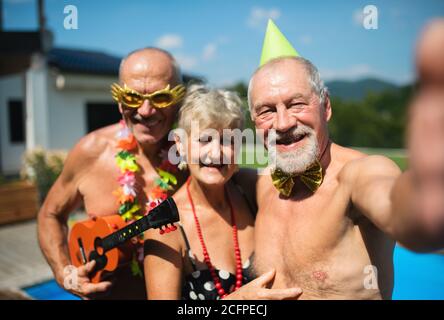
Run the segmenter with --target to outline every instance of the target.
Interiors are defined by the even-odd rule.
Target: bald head
[[[145,48],[134,51],[122,60],[119,73],[120,83],[144,95],[153,93],[165,89],[169,86],[171,89],[182,83],[182,78],[177,64],[172,56],[168,52],[155,48]],[[152,103],[150,99],[144,99],[142,104],[137,108],[132,108],[125,106],[121,101],[119,104],[119,109],[139,144],[146,148],[161,141],[167,134],[172,127],[175,119],[179,103],[166,108],[156,108]]]
[[[440,18],[432,21],[425,28],[418,41],[416,55],[416,66],[419,78],[422,83],[444,83],[444,19]]]
[[[155,48],[142,48],[134,51],[128,54],[121,62],[119,72],[119,77],[121,84],[127,84],[137,82],[137,87],[140,89],[143,85],[145,88],[148,81],[153,81],[169,83],[173,86],[182,83],[182,76],[178,64],[170,53],[161,49]]]

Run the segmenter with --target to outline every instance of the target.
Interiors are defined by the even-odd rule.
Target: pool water
[[[395,285],[393,295],[393,299],[403,300],[418,299],[444,300],[444,255],[436,254],[417,254],[397,246],[394,255],[395,279]],[[36,299],[51,300],[78,300],[79,298],[71,294],[59,287],[55,281],[53,280],[24,289],[28,294]]]
[[[403,300],[410,299],[444,300],[444,254],[417,254],[397,246],[394,255],[395,277],[395,283],[393,295],[393,299]]]
[[[42,300],[80,300],[80,298],[70,293],[59,287],[55,280],[51,280],[41,284],[35,285],[31,287],[25,288],[24,291],[29,295],[35,299]]]

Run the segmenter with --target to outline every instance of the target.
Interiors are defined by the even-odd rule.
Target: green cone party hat
[[[287,56],[295,57],[300,56],[287,39],[282,33],[271,19],[269,19],[264,39],[261,57],[260,62],[260,66],[264,65],[271,60],[277,58]]]

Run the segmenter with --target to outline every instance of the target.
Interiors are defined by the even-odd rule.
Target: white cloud
[[[203,60],[208,61],[212,59],[216,55],[217,49],[218,47],[216,43],[209,43],[205,45],[202,56]]]
[[[220,36],[215,40],[208,43],[203,47],[202,56],[203,61],[208,61],[213,60],[216,56],[220,47],[229,43],[230,41],[229,37],[224,36]]]
[[[405,72],[396,77],[396,79],[393,79],[393,82],[398,83],[396,84],[403,85],[412,84],[415,80],[416,75],[415,72],[411,71],[406,71],[408,72]]]
[[[194,68],[197,64],[197,60],[195,57],[179,53],[174,55],[179,64],[181,68],[185,69],[189,69],[187,70]]]
[[[247,25],[253,28],[260,27],[258,26],[263,26],[268,19],[270,19],[277,20],[281,15],[281,11],[277,8],[273,8],[267,9],[259,7],[254,7],[250,12],[250,14],[247,20]]]
[[[182,47],[183,43],[183,39],[180,35],[174,34],[165,34],[156,40],[155,45],[161,48],[166,49],[173,49]]]
[[[363,26],[363,22],[365,17],[363,10],[363,8],[362,8],[355,10],[352,17],[354,24],[358,26]]]
[[[371,66],[366,64],[357,64],[341,69],[326,69],[320,68],[320,73],[321,77],[324,81],[337,80],[344,80],[353,81],[361,79],[370,77],[388,81],[399,85],[403,85],[408,84],[413,82],[414,78],[414,73],[411,71],[407,71],[401,74],[397,73],[395,74],[391,74],[387,72],[382,71]]]

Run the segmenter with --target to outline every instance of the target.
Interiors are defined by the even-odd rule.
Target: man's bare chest
[[[327,288],[331,279],[331,274],[337,263],[337,252],[344,250],[342,243],[346,238],[350,237],[356,227],[353,221],[349,216],[348,199],[335,196],[333,192],[320,197],[296,201],[292,200],[283,200],[276,197],[271,197],[260,206],[256,222],[255,270],[259,274],[267,271],[271,268],[276,268],[277,274],[275,283],[276,287],[288,287],[296,283],[300,284],[304,283],[306,287]]]
[[[88,215],[100,216],[116,214],[118,213],[119,205],[116,193],[116,191],[119,187],[118,179],[120,174],[119,168],[116,166],[109,165],[99,168],[94,168],[86,175],[83,178],[79,185],[79,190],[83,199],[85,209]],[[147,195],[151,189],[155,186],[154,180],[158,178],[157,173],[152,168],[147,169],[142,167],[140,171],[136,172],[136,180],[135,189],[137,197],[142,206],[147,200]]]
[[[329,199],[306,202],[294,202],[284,203],[279,200],[272,199],[259,208],[256,224],[257,241],[262,242],[260,246],[266,246],[268,242],[271,247],[280,248],[289,252],[300,252],[299,247],[303,248],[304,251],[315,251],[316,255],[320,254],[319,250],[324,250],[335,245],[336,242],[340,240],[352,222],[348,215],[348,208],[347,203],[335,203],[334,199]]]

